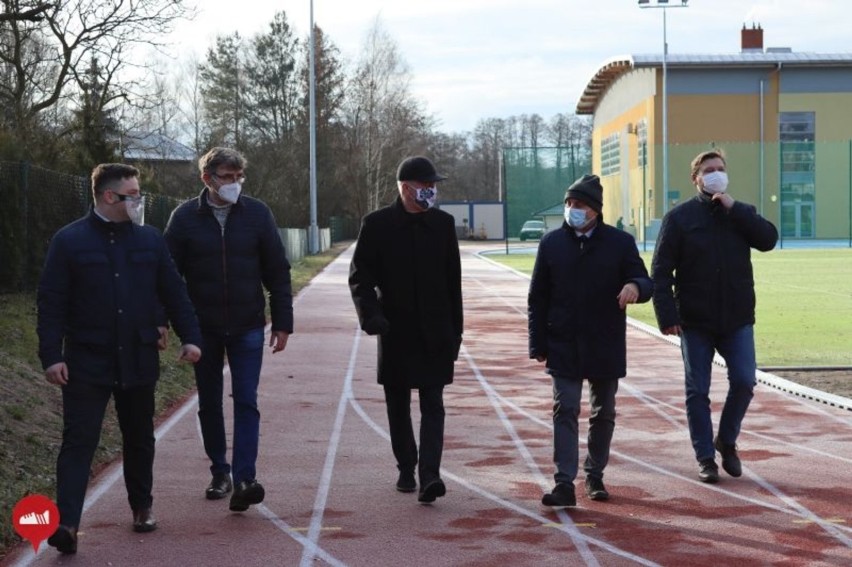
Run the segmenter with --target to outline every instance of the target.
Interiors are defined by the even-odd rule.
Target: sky
[[[616,56],[663,53],[663,9],[640,9],[636,0],[352,0],[313,0],[313,19],[352,65],[358,59],[367,32],[378,20],[394,40],[411,73],[411,92],[437,120],[437,129],[446,133],[472,131],[480,119],[537,113],[546,119],[558,113],[573,113],[585,85],[604,62]],[[670,54],[731,54],[740,52],[740,31],[743,25],[759,24],[764,30],[764,47],[790,47],[795,52],[852,54],[852,18],[847,0],[692,0],[682,9],[680,0],[670,0],[673,7],[666,9],[666,31]],[[179,23],[171,37],[176,54],[195,52],[201,60],[217,36],[238,31],[244,38],[266,31],[274,13],[285,10],[289,23],[300,37],[306,37],[310,28],[310,0],[196,0],[198,14],[193,21]]]

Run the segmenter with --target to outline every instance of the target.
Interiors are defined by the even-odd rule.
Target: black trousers
[[[443,385],[418,389],[421,416],[420,431],[420,448],[419,453],[413,430],[410,408],[411,402],[411,389],[384,386],[392,448],[399,470],[413,470],[417,466],[421,487],[439,477],[440,466],[443,446],[445,411],[443,404]]]
[[[99,442],[105,410],[111,395],[114,400],[122,437],[124,478],[130,506],[133,511],[151,507],[152,503],[153,467],[155,444],[153,421],[155,384],[124,390],[76,382],[72,379],[62,388],[63,404],[63,439],[57,462],[57,504],[60,514],[60,524],[71,527],[79,526],[93,458]]]

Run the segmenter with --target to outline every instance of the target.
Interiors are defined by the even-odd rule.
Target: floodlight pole
[[[649,0],[638,0],[638,4],[640,8],[661,8],[663,12],[663,46],[662,69],[662,151],[663,173],[662,179],[663,189],[663,200],[662,213],[664,214],[668,211],[669,195],[668,139],[668,112],[667,89],[667,27],[666,8],[684,8],[688,7],[688,0],[681,0],[681,4],[669,5],[668,0],[656,0],[656,4],[651,4]]]
[[[319,253],[319,233],[317,221],[317,194],[316,171],[316,117],[315,82],[315,36],[314,23],[313,0],[310,0],[310,35],[309,64],[309,153],[310,185],[309,189],[310,205],[309,248],[310,255]]]

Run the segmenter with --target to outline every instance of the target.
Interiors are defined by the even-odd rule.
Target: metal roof
[[[668,68],[719,68],[792,66],[821,67],[852,66],[852,53],[825,54],[801,53],[774,50],[770,48],[765,52],[745,52],[734,54],[716,54],[712,55],[692,54],[668,54],[666,62]],[[662,66],[662,54],[650,55],[624,55],[611,58],[603,64],[588,83],[576,106],[576,114],[593,114],[604,93],[619,77],[636,68],[654,68]]]
[[[196,159],[195,152],[187,146],[177,141],[158,133],[131,132],[126,134],[121,140],[121,151],[125,159],[145,161],[173,161],[190,162]]]

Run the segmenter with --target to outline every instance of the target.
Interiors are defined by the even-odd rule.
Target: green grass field
[[[755,275],[757,300],[756,346],[758,366],[852,366],[852,253],[852,249],[786,249],[765,253],[753,252],[752,257]],[[531,274],[535,255],[525,254],[509,255],[489,254],[489,258],[527,274]],[[628,316],[657,327],[651,302],[640,305],[633,305],[628,308]],[[650,271],[651,256],[650,252],[641,254]]]

